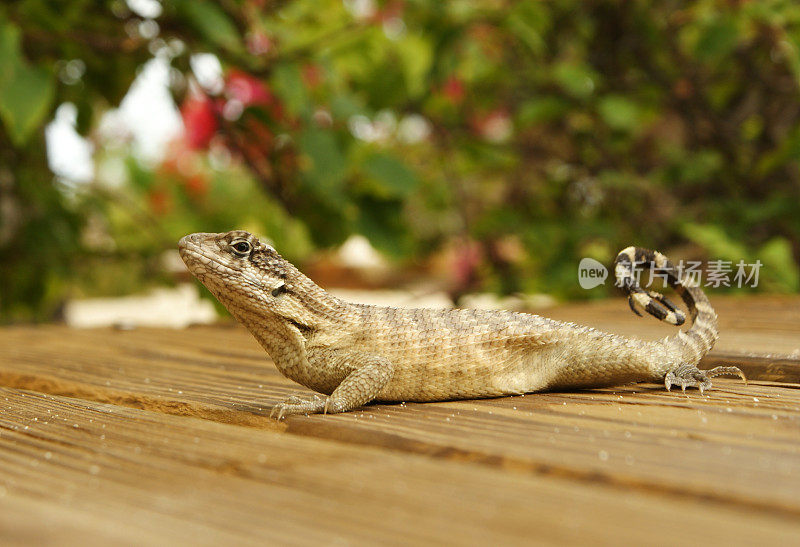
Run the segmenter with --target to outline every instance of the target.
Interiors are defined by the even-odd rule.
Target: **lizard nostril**
[[[179,240],[178,245],[179,249],[186,248],[191,244],[198,245],[200,242],[202,236],[208,235],[209,234],[197,233],[193,233],[187,235],[183,237]]]

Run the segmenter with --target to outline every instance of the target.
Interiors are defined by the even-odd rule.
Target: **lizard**
[[[642,289],[633,272],[638,264],[649,264],[666,273],[668,284],[681,296],[693,321],[690,328],[660,341],[644,341],[531,314],[503,310],[400,308],[349,303],[330,294],[303,274],[272,247],[246,231],[236,230],[225,233],[197,233],[184,236],[179,243],[180,255],[189,270],[259,342],[284,376],[322,395],[307,397],[292,396],[273,407],[271,416],[280,420],[288,415],[347,412],[371,402],[420,402],[497,397],[545,391],[610,386],[643,381],[662,381],[667,389],[697,387],[702,392],[711,387],[711,379],[720,375],[736,375],[747,381],[740,368],[726,365],[703,371],[696,366],[718,339],[717,315],[698,283],[684,277],[663,254],[639,247],[627,247],[616,256],[614,271],[619,284],[627,293],[631,309],[640,315],[637,306],[659,319],[678,327],[685,322],[685,314],[660,293]]]

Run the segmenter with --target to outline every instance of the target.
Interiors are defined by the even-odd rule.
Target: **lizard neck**
[[[268,319],[251,315],[247,316],[241,316],[234,314],[237,320],[245,326],[267,352],[282,372],[287,368],[291,368],[305,359],[306,340],[302,331],[291,323],[275,318]]]
[[[287,370],[306,363],[306,350],[311,339],[329,338],[349,331],[349,324],[355,316],[352,305],[333,296],[297,271],[292,280],[292,294],[299,306],[292,309],[292,313],[284,316],[269,312],[257,312],[255,307],[241,306],[232,306],[228,308],[236,319],[246,327],[275,362],[280,371],[291,377]]]

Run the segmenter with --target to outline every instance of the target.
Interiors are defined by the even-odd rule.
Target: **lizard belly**
[[[389,384],[378,394],[377,401],[428,401],[495,397],[520,394],[545,389],[548,384],[552,352],[534,353],[510,350],[498,352],[496,348],[484,348],[480,347],[463,348],[448,355],[437,355],[435,350],[420,353],[412,358],[402,354],[386,356],[396,365],[396,372]]]
[[[471,310],[391,309],[364,307],[363,320],[353,334],[351,345],[383,356],[394,365],[393,377],[377,396],[380,401],[424,401],[502,396],[539,390],[547,387],[552,375],[553,356],[558,354],[557,324],[537,316],[503,311]]]

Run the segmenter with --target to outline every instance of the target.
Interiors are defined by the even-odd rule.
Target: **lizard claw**
[[[722,375],[736,375],[743,379],[746,384],[746,379],[743,372],[737,367],[732,366],[724,367],[718,367],[708,370],[701,370],[693,365],[684,364],[669,372],[665,376],[664,381],[666,390],[671,391],[672,386],[680,386],[684,394],[687,387],[697,387],[701,394],[712,386],[711,378]]]
[[[284,407],[285,403],[279,403],[274,406],[270,414],[270,419],[275,419],[279,421],[282,420],[284,413]]]

